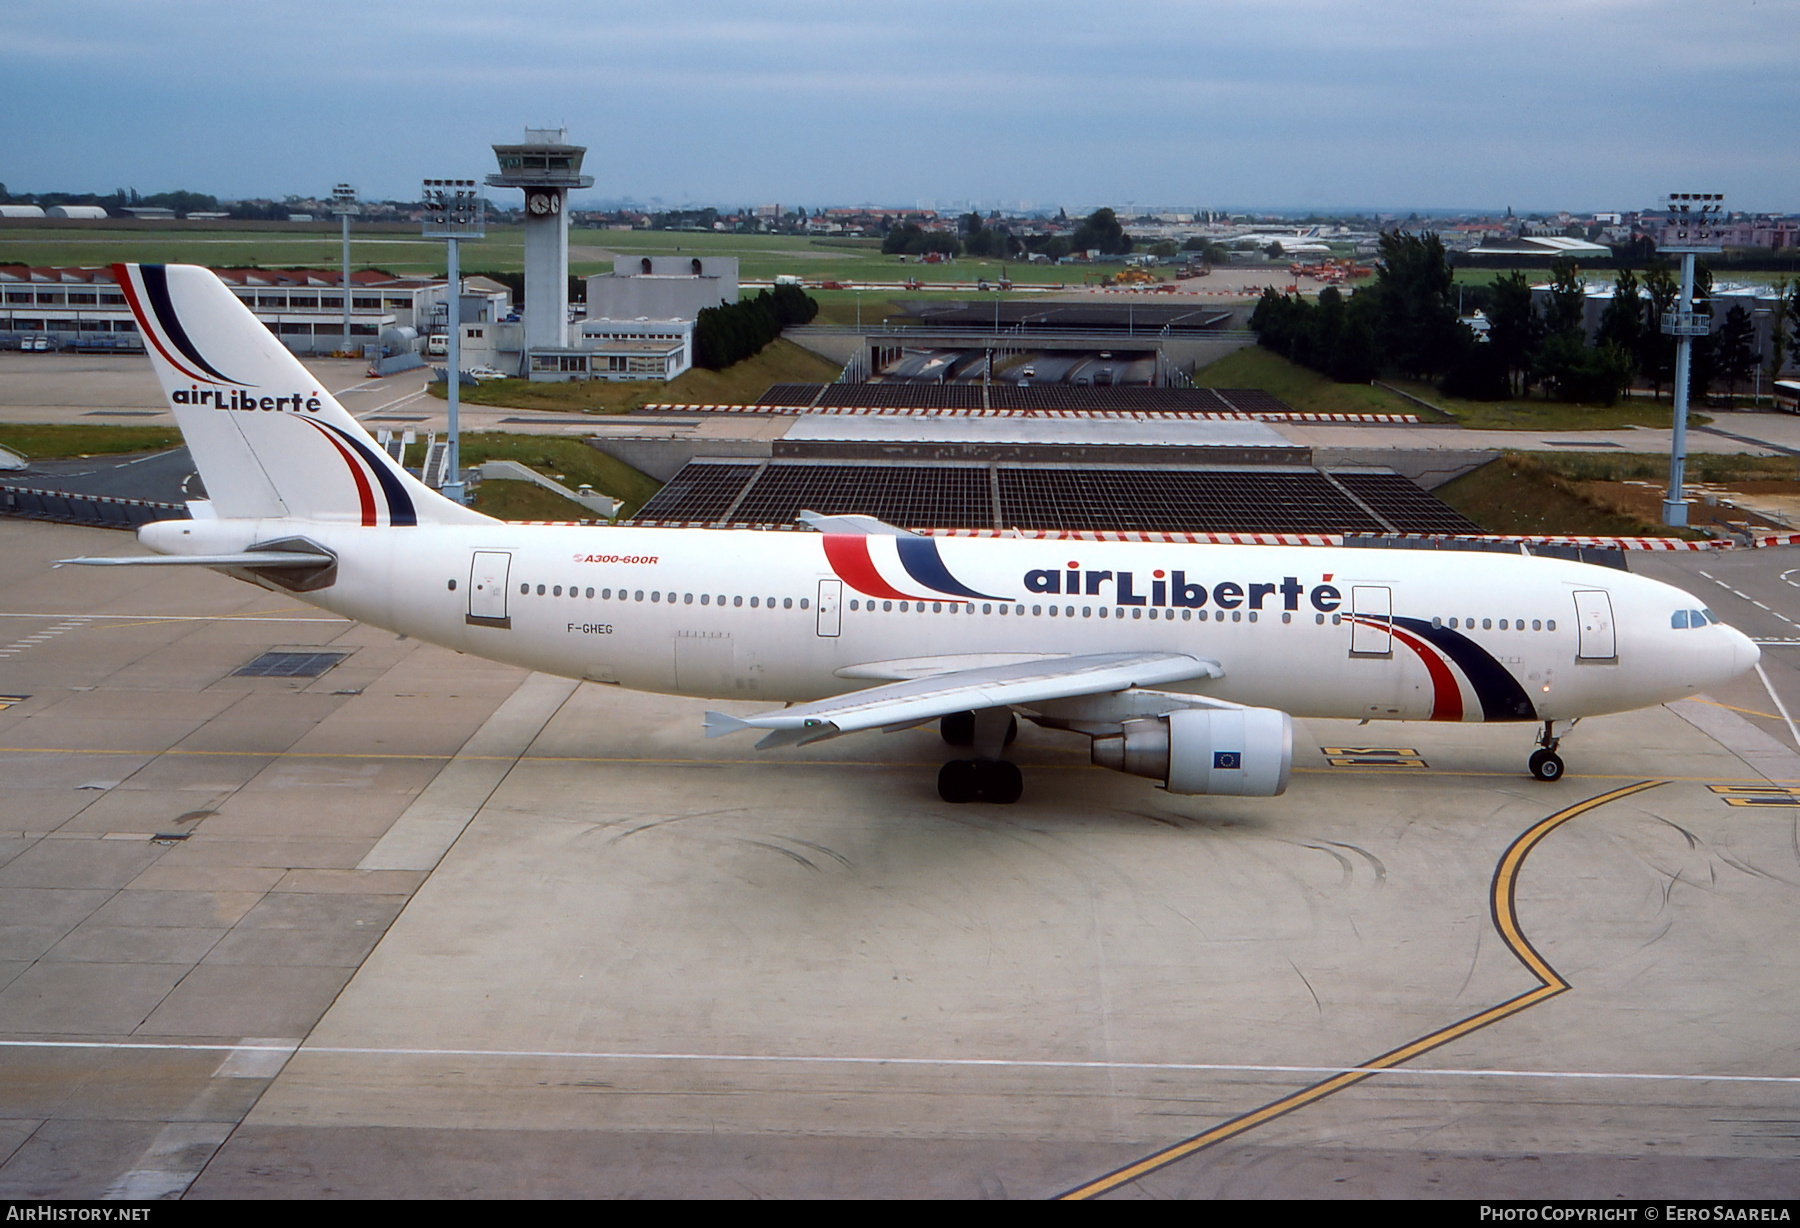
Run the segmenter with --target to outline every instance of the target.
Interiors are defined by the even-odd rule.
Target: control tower
[[[487,185],[525,190],[524,256],[524,339],[526,351],[538,348],[562,348],[568,345],[568,242],[567,197],[570,189],[592,187],[595,178],[580,173],[586,147],[566,144],[566,129],[525,129],[523,144],[493,146],[500,170],[486,177]]]

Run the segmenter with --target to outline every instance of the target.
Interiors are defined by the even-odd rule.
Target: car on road
[[[1028,379],[1036,376],[1035,365],[1027,365],[1021,372],[1021,377]]]
[[[484,382],[509,378],[505,373],[490,366],[483,365],[467,369],[465,373],[478,381]]]

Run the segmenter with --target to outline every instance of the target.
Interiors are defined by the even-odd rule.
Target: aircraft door
[[[467,624],[510,628],[507,594],[511,553],[500,551],[475,551],[473,556],[469,580]]]
[[[837,580],[820,580],[818,588],[817,635],[821,637],[839,637],[841,630],[842,582]]]
[[[1578,634],[1578,660],[1617,660],[1615,628],[1609,593],[1604,590],[1578,590],[1573,593],[1577,616]]]
[[[1354,656],[1391,656],[1391,588],[1384,586],[1353,586],[1351,591],[1352,623],[1350,652]]]

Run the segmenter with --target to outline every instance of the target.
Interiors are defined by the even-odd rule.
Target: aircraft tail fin
[[[118,264],[112,271],[132,308],[147,351],[218,516],[225,518],[281,518],[358,523],[367,526],[481,522],[489,519],[438,494],[396,464],[302,364],[211,271],[192,265]]]

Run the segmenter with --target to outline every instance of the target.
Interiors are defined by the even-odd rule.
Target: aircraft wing
[[[883,685],[844,695],[741,718],[710,711],[704,718],[708,738],[751,728],[771,731],[757,744],[759,749],[806,743],[878,727],[903,727],[956,712],[1115,692],[1138,687],[1224,676],[1219,662],[1185,654],[1158,652],[1121,652],[1046,658],[939,673]]]

